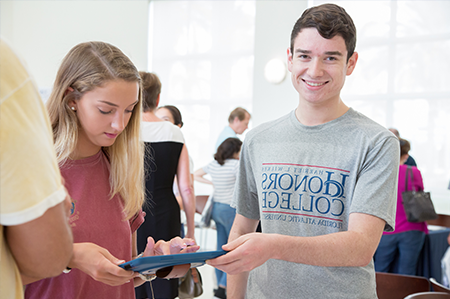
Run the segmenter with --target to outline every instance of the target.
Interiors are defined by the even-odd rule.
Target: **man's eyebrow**
[[[327,55],[336,56],[343,56],[343,54],[339,51],[329,51],[324,53]]]
[[[343,54],[339,51],[328,51],[324,53],[325,55],[338,56],[343,56]],[[310,54],[313,52],[309,50],[299,49],[295,49],[296,50],[293,52],[297,53]]]
[[[297,49],[296,49],[295,48],[294,53],[299,53],[297,52],[301,53],[306,54],[310,54],[313,52],[309,50]]]

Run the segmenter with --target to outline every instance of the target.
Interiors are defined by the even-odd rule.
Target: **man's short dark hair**
[[[246,115],[246,114],[250,115],[246,109],[239,107],[238,107],[232,111],[229,116],[228,121],[230,124],[233,123],[234,120],[237,116],[239,120],[242,121],[245,119]]]
[[[348,53],[347,60],[353,55],[356,45],[356,28],[352,19],[342,7],[334,4],[325,4],[313,7],[312,7],[304,11],[302,15],[295,24],[291,33],[291,45],[290,45],[292,56],[294,53],[294,43],[296,38],[303,28],[316,28],[321,36],[326,39],[330,39],[337,35],[341,36],[344,39]]]

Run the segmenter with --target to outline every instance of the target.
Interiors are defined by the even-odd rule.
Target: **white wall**
[[[101,40],[117,46],[129,56],[139,69],[147,69],[148,45],[148,0],[132,1],[2,1],[0,3],[0,34],[7,39],[26,61],[40,89],[51,88],[58,68],[63,57],[75,45],[81,42],[92,40]],[[268,120],[282,116],[295,108],[298,102],[298,96],[291,83],[289,73],[281,84],[274,85],[267,82],[263,76],[264,66],[271,58],[279,58],[286,62],[286,50],[289,45],[290,33],[295,22],[307,5],[306,1],[256,1],[255,61],[253,89],[254,94],[252,126],[254,127]]]
[[[269,120],[275,119],[284,115],[296,108],[298,104],[298,94],[291,82],[290,73],[287,72],[286,77],[282,83],[274,85],[268,82],[264,77],[264,68],[267,62],[274,58],[278,58],[287,63],[287,49],[290,44],[290,34],[295,23],[302,13],[307,7],[307,0],[303,1],[256,1],[255,47],[254,48],[255,53],[253,92],[253,103],[252,126],[254,127]]]
[[[51,88],[58,68],[62,59],[69,50],[78,43],[93,40],[105,41],[118,47],[127,54],[139,69],[147,68],[148,0],[132,1],[2,1],[0,3],[0,33],[8,41],[27,63],[30,70],[40,88]]]
[[[129,56],[139,69],[147,70],[148,44],[148,0],[130,1],[2,1],[0,3],[0,34],[7,39],[26,61],[40,89],[51,88],[58,68],[62,59],[69,50],[78,43],[91,40],[101,40],[117,46]],[[298,102],[298,96],[291,83],[289,73],[281,84],[274,85],[266,81],[263,74],[265,64],[272,58],[279,58],[286,62],[286,50],[289,45],[290,33],[295,22],[307,6],[307,0],[303,1],[256,1],[255,63],[253,89],[254,96],[252,126],[254,127],[266,121],[282,116],[295,108]]]

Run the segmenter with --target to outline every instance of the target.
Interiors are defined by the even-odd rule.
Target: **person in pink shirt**
[[[71,213],[69,221],[74,237],[73,254],[65,272],[56,277],[33,282],[26,286],[25,297],[30,299],[35,298],[63,298],[67,299],[104,298],[131,299],[135,298],[134,287],[145,282],[136,272],[123,270],[118,265],[138,256],[136,241],[136,230],[144,221],[145,214],[141,210],[145,200],[144,193],[143,143],[140,137],[140,125],[142,106],[140,78],[138,71],[129,58],[115,46],[102,42],[86,42],[73,47],[63,60],[56,77],[54,87],[47,104],[59,166],[67,189],[71,197]],[[148,238],[147,246],[141,255],[146,256],[195,251],[199,248],[192,239],[174,238],[168,242],[160,241],[156,243],[152,238]]]
[[[420,222],[416,223],[408,222],[402,202],[402,192],[412,190],[420,191],[424,189],[421,173],[418,168],[414,166],[410,166],[412,169],[413,181],[409,175],[408,190],[405,190],[405,181],[408,167],[405,163],[409,156],[410,144],[407,140],[400,138],[400,163],[398,183],[397,206],[395,224],[395,230],[392,232],[384,232],[374,257],[375,270],[379,272],[395,272],[401,274],[412,275],[416,275],[417,265],[420,253],[424,243],[425,237],[428,231],[426,222]],[[398,271],[393,269],[398,267]]]

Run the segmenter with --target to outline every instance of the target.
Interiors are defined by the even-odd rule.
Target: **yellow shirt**
[[[48,116],[35,86],[23,64],[5,42],[1,39],[0,44],[0,240],[0,299],[8,299],[23,298],[23,289],[20,275],[13,256],[5,238],[4,232],[5,226],[19,225],[38,218],[44,214],[46,210],[64,201],[65,193],[56,159]]]

